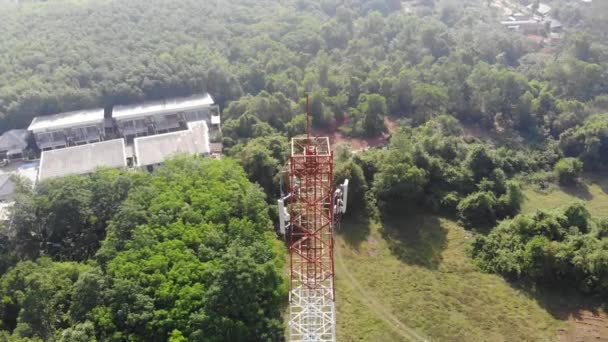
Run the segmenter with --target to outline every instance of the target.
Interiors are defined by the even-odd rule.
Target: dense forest
[[[336,183],[351,179],[349,216],[376,219],[396,213],[424,211],[456,219],[475,236],[470,252],[480,269],[540,285],[555,284],[593,296],[606,295],[608,287],[608,224],[605,218],[594,217],[581,205],[521,215],[524,185],[541,189],[579,183],[585,172],[608,171],[608,12],[598,0],[588,5],[549,1],[566,28],[562,41],[547,49],[523,35],[500,27],[500,13],[485,0],[422,0],[418,1],[256,0],[207,1],[183,0],[84,1],[57,0],[0,7],[0,130],[26,127],[34,116],[98,106],[105,106],[209,92],[222,107],[225,161],[179,158],[153,174],[103,169],[89,177],[71,177],[43,182],[34,188],[20,181],[11,223],[0,242],[0,341],[166,341],[281,340],[284,336],[282,313],[288,295],[283,275],[284,249],[274,232],[272,203],[279,195],[291,137],[305,132],[305,95],[309,95],[313,128],[321,133],[333,129],[350,138],[390,137],[386,146],[359,151],[347,147],[336,149]],[[398,122],[398,129],[388,129],[387,119]]]
[[[34,192],[29,185],[20,190],[13,225],[15,231],[10,241],[3,241],[0,316],[1,338],[68,341],[112,340],[171,341],[199,340],[212,341],[239,340],[277,340],[283,333],[281,313],[286,294],[286,285],[283,274],[284,252],[274,235],[262,191],[248,181],[243,171],[235,162],[197,159],[180,159],[169,163],[153,175],[113,170],[100,171],[89,177],[68,177],[39,184]],[[24,260],[7,270],[9,260]]]

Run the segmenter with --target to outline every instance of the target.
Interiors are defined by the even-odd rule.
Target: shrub
[[[501,274],[512,278],[531,280],[540,285],[559,286],[579,289],[583,293],[602,295],[608,294],[608,239],[606,235],[608,224],[605,220],[593,219],[583,204],[574,204],[565,208],[548,211],[539,211],[532,215],[520,215],[511,220],[504,221],[487,236],[478,236],[473,243],[472,254],[477,264],[484,270]]]
[[[577,179],[580,175],[583,169],[583,163],[579,160],[575,158],[562,158],[555,166],[555,171],[561,184],[571,184],[576,183]]]
[[[461,201],[458,206],[458,211],[459,217],[465,227],[470,228],[476,227],[485,228],[492,226],[496,223],[496,214],[495,209],[497,202],[497,200],[493,193],[489,192],[478,192],[470,195]]]

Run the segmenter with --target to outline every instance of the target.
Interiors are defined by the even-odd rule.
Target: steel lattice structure
[[[333,156],[328,138],[314,138],[307,137],[292,139],[292,151],[289,168],[289,191],[288,206],[290,234],[289,238],[291,265],[289,333],[291,341],[335,341],[335,319],[334,258],[334,244],[333,231],[336,220],[333,185]]]

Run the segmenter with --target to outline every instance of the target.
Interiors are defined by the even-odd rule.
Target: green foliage
[[[90,177],[74,176],[49,180],[38,184],[33,191],[30,186],[21,187],[16,199],[16,204],[13,210],[13,224],[15,232],[10,241],[16,253],[22,258],[35,258],[41,255],[49,255],[55,259],[81,261],[93,256],[105,236],[107,223],[113,216],[120,204],[125,200],[133,186],[145,182],[146,177],[145,173],[131,173],[115,170],[100,170]]]
[[[90,270],[90,266],[82,265],[71,262],[63,263],[55,263],[45,257],[34,262],[28,261],[19,263],[0,279],[0,297],[4,299],[0,305],[2,329],[12,331],[15,337],[33,338],[37,337],[43,340],[51,340],[57,330],[66,328],[73,322],[69,314],[69,310],[73,287],[80,275]]]
[[[160,336],[168,338],[177,328],[187,339],[226,340],[248,340],[252,338],[275,339],[282,335],[281,306],[285,291],[282,275],[282,253],[274,238],[263,193],[249,182],[241,168],[232,160],[217,161],[206,159],[179,159],[169,163],[155,174],[149,186],[135,189],[120,209],[98,256],[107,275],[112,281],[103,292],[104,296],[88,314],[98,328],[98,334],[105,339],[113,336],[128,339],[137,338],[152,341]],[[141,212],[136,218],[123,223],[120,218],[129,217],[133,210]]]
[[[412,94],[412,104],[415,108],[416,113],[415,120],[416,122],[421,123],[426,121],[435,115],[441,114],[447,108],[448,96],[447,90],[445,87],[428,84],[418,84],[414,86]]]
[[[241,162],[250,180],[257,183],[263,188],[269,199],[273,199],[279,196],[279,172],[284,169],[289,154],[288,150],[289,146],[287,139],[278,135],[256,138],[250,141],[236,154],[236,158]]]
[[[12,338],[39,338],[46,341],[167,340],[280,340],[283,334],[281,316],[286,287],[283,275],[284,252],[273,231],[264,194],[259,187],[250,183],[244,171],[235,161],[192,158],[182,158],[170,162],[152,175],[106,170],[95,173],[90,178],[72,177],[45,182],[34,192],[16,200],[39,205],[29,216],[35,222],[46,222],[50,238],[67,240],[73,249],[61,248],[54,257],[87,259],[96,251],[83,236],[96,233],[95,228],[101,229],[100,234],[90,237],[90,241],[103,242],[92,263],[54,262],[47,258],[18,263],[0,278],[0,329],[9,332]],[[251,142],[250,151],[265,145],[267,158],[285,160],[285,139],[280,137],[268,137]],[[52,253],[43,245],[29,247],[33,258],[38,253]],[[25,242],[18,239],[16,243],[25,249]],[[54,213],[62,213],[62,217],[53,218]],[[75,256],[75,250],[87,252]]]
[[[337,163],[334,173],[334,182],[335,186],[343,184],[345,179],[349,179],[349,184],[347,210],[347,215],[352,216],[357,216],[363,214],[368,210],[370,205],[367,199],[368,184],[365,178],[363,170],[356,162],[349,158],[346,161]]]
[[[555,166],[555,171],[561,184],[569,184],[576,183],[577,179],[580,175],[583,169],[583,163],[579,160],[575,158],[564,158],[559,161]]]
[[[486,271],[499,273],[509,277],[528,279],[545,286],[569,288],[575,288],[585,293],[604,295],[608,292],[608,240],[605,235],[606,221],[594,220],[582,204],[574,204],[567,207],[550,211],[539,211],[532,215],[520,215],[511,220],[503,222],[487,236],[478,236],[473,245],[472,253],[479,266]]]
[[[387,114],[387,107],[386,100],[383,96],[376,94],[362,94],[359,98],[359,111],[362,113],[363,117],[362,127],[366,135],[372,137],[377,135],[386,131],[386,128],[384,122],[384,118]]]
[[[608,116],[604,114],[598,114],[587,118],[583,124],[565,131],[560,137],[560,147],[567,157],[580,158],[584,163],[585,169],[594,170],[600,169],[608,165]]]
[[[495,225],[497,221],[517,214],[521,209],[524,198],[520,185],[513,181],[507,180],[509,176],[545,167],[545,162],[540,158],[536,160],[522,151],[492,149],[488,146],[479,144],[467,144],[461,134],[462,130],[454,118],[441,116],[415,129],[406,129],[392,136],[390,148],[376,160],[377,170],[373,170],[373,182],[372,191],[382,208],[398,210],[402,208],[424,206],[425,208],[451,215],[458,215],[465,227],[470,228],[486,229]]]
[[[493,156],[489,153],[486,147],[482,145],[478,145],[472,149],[467,158],[467,165],[469,169],[472,173],[474,178],[478,181],[484,178],[489,177],[494,170],[495,170],[496,166]]]
[[[493,226],[496,222],[496,215],[495,208],[497,204],[497,200],[492,192],[478,192],[470,195],[462,200],[458,205],[457,210],[458,208],[459,217],[466,227],[474,227],[487,228]]]

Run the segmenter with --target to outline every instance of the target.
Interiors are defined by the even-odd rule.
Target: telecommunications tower
[[[336,340],[336,323],[334,273],[334,230],[339,223],[341,215],[346,211],[348,191],[348,179],[334,190],[333,181],[334,170],[333,155],[328,137],[311,137],[307,97],[307,136],[291,139],[291,155],[288,168],[288,193],[278,200],[280,231],[288,237],[290,251],[289,338],[291,342],[319,342]]]

